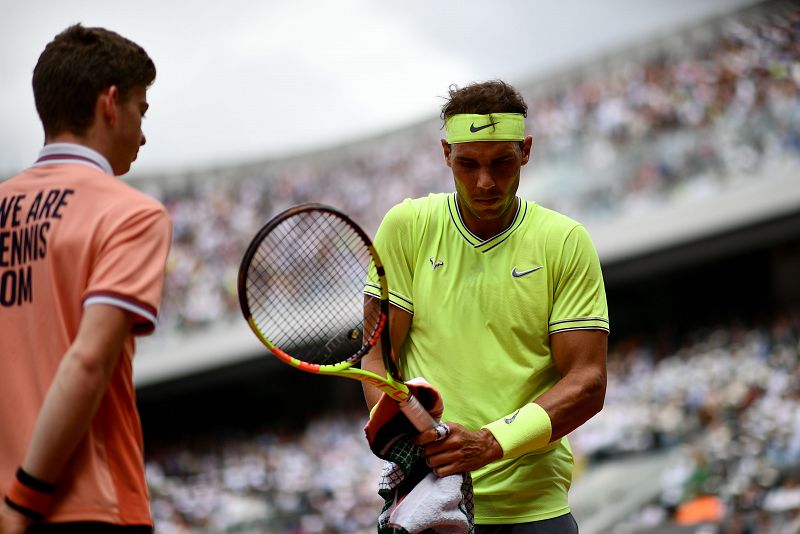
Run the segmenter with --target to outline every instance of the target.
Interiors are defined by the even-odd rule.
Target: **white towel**
[[[408,495],[399,502],[391,512],[389,518],[389,526],[393,528],[402,528],[410,534],[417,534],[427,529],[431,529],[440,534],[467,534],[473,532],[469,515],[462,505],[463,500],[462,487],[464,483],[464,474],[455,474],[440,478],[430,472],[426,477],[415,486]]]
[[[396,403],[384,395],[373,412],[364,430],[373,453],[386,461],[379,482],[379,495],[384,498],[384,504],[378,519],[378,534],[414,534],[418,533],[459,534],[473,534],[474,508],[471,477],[469,473],[456,474],[440,478],[435,476],[425,461],[423,450],[415,441],[418,432],[400,411]],[[435,389],[422,379],[416,379],[406,382],[412,392],[437,420],[441,415],[443,408],[441,397]]]

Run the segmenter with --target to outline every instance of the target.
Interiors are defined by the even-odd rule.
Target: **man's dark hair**
[[[493,113],[520,113],[527,117],[527,106],[519,92],[512,86],[500,80],[492,80],[483,82],[474,82],[462,88],[452,84],[449,89],[449,97],[442,107],[440,118],[444,121],[451,116],[459,114],[480,114],[487,115]]]
[[[155,78],[156,72],[155,65],[142,47],[112,31],[95,27],[84,27],[79,23],[61,32],[45,47],[34,70],[32,83],[37,111],[43,124],[46,136],[50,137],[66,131],[78,135],[83,135],[92,123],[94,116],[94,107],[99,94],[112,85],[117,86],[120,98],[125,100],[133,88],[149,86]]]

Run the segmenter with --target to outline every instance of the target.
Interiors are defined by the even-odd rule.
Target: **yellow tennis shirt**
[[[517,215],[507,230],[485,241],[468,231],[460,216],[455,193],[405,200],[387,212],[374,241],[386,269],[392,303],[414,315],[410,331],[404,344],[397,352],[403,377],[423,377],[441,392],[446,407],[442,418],[475,430],[516,410],[549,390],[560,378],[550,352],[549,335],[573,329],[609,329],[605,292],[597,253],[585,229],[579,223],[530,201],[520,200]],[[566,437],[537,452],[491,464],[472,473],[475,493],[475,521],[479,524],[527,522],[552,518],[569,512],[567,493],[572,477],[573,459]]]

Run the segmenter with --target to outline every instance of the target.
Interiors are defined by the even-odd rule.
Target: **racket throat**
[[[388,396],[399,403],[404,403],[408,401],[410,394],[407,388],[404,384],[397,382],[393,383],[389,383],[384,379],[367,375],[363,375],[358,377],[353,376],[353,378],[376,387]]]

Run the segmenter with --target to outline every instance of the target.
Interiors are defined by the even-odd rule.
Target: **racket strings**
[[[307,211],[285,219],[268,232],[260,244],[247,271],[247,296],[252,319],[263,335],[283,351],[304,362],[322,365],[330,365],[361,357],[364,349],[364,324],[368,325],[367,339],[376,326],[377,317],[364,317],[363,291],[370,269],[374,270],[370,250],[359,234],[346,221],[325,212]]]

